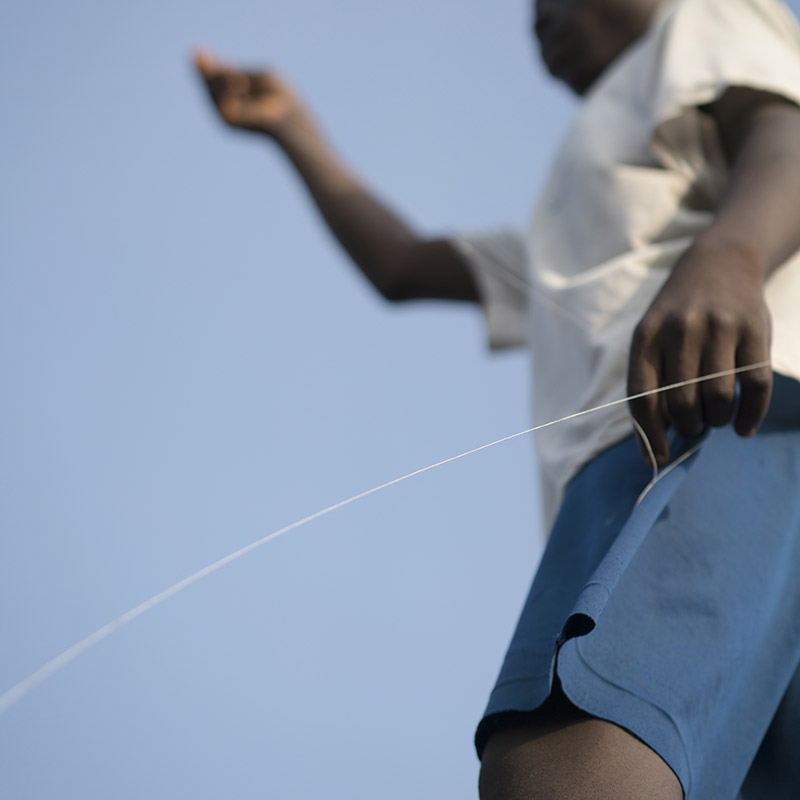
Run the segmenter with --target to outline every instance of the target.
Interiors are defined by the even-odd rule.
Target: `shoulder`
[[[670,36],[678,35],[695,39],[704,39],[710,36],[715,43],[723,44],[726,36],[749,30],[757,39],[764,35],[772,34],[800,46],[800,30],[795,16],[786,4],[780,0],[672,0],[662,13],[663,35]]]
[[[685,110],[713,103],[730,87],[743,87],[782,96],[793,102],[800,100],[800,34],[795,16],[781,0],[675,0],[662,15],[647,44],[646,67],[640,72],[647,77],[641,87],[643,100],[655,108],[655,122],[681,113]]]

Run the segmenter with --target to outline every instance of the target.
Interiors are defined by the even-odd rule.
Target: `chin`
[[[598,78],[600,73],[587,71],[575,70],[556,76],[573,91],[576,95],[583,96],[592,88]]]
[[[543,62],[550,75],[567,86],[576,94],[581,96],[587,93],[604,71],[606,64],[597,65],[597,58],[588,57],[580,61],[573,58],[560,58],[549,63],[542,58]]]

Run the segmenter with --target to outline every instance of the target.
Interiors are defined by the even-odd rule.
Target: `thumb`
[[[196,48],[192,55],[192,59],[195,66],[203,78],[207,80],[211,78],[218,70],[219,66],[219,62],[208,50],[201,48]]]

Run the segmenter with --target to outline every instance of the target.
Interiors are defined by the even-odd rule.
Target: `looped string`
[[[651,490],[663,477],[700,450],[705,443],[703,439],[685,452],[678,458],[660,471],[649,439],[640,425],[635,418],[631,418],[634,427],[645,447],[647,455],[653,470],[653,476],[638,497],[635,503],[635,507],[638,507],[645,497]]]
[[[241,548],[197,571],[136,606],[76,643],[36,670],[0,696],[0,714],[4,713],[32,690],[97,644],[110,636],[122,627],[195,583],[254,550],[329,513],[416,476],[506,442],[564,422],[643,397],[718,378],[770,367],[769,360],[682,381],[616,400],[532,427],[426,466],[386,482],[315,512],[275,531]],[[639,498],[637,504],[661,477],[699,449],[698,445],[660,473],[649,442],[635,419],[634,424],[646,444],[654,471],[653,478]]]

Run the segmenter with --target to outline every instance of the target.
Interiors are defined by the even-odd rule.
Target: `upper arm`
[[[465,259],[449,241],[442,239],[422,239],[404,249],[397,255],[391,277],[383,291],[385,298],[395,301],[417,299],[440,299],[479,302],[478,288]]]
[[[747,87],[730,87],[719,99],[703,108],[715,120],[723,150],[729,163],[733,163],[741,151],[744,144],[757,125],[762,124],[775,128],[786,122],[793,126],[800,125],[800,108],[793,102],[777,94]]]
[[[721,140],[731,166],[727,187],[719,207],[710,233],[747,250],[766,277],[800,248],[800,230],[797,224],[797,206],[800,199],[800,106],[776,94],[738,88],[728,90],[717,102],[708,107],[716,122]]]

